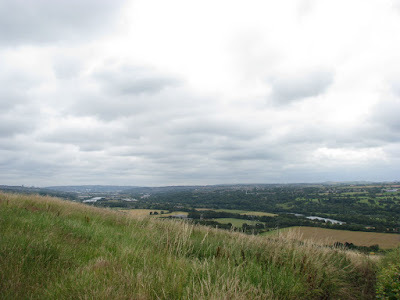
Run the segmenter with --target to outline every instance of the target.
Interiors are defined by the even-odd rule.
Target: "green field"
[[[264,223],[262,222],[255,221],[249,220],[240,219],[230,218],[217,218],[212,220],[222,224],[227,224],[231,223],[234,227],[241,228],[243,224],[254,225],[255,225],[258,223]]]
[[[0,194],[0,299],[205,299],[375,299],[376,262],[363,255],[351,251],[335,250],[311,243],[300,243],[292,237],[263,237],[193,225],[187,222],[138,217],[114,210],[100,208],[48,197]]]

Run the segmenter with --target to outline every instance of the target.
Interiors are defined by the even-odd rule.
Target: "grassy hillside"
[[[375,265],[366,257],[356,253],[332,249],[308,242],[300,243],[293,236],[279,237],[260,237],[202,227],[171,220],[135,217],[115,211],[100,209],[47,197],[0,194],[0,299],[7,299],[370,299],[374,298]]]

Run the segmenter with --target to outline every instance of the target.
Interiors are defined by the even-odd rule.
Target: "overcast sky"
[[[276,183],[363,180],[381,181],[400,180],[400,0],[286,0],[276,1],[254,0],[132,0],[0,0],[0,184],[41,186],[79,184],[166,185],[237,183]]]

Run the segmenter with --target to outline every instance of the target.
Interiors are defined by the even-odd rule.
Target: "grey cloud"
[[[101,151],[113,144],[121,143],[123,139],[118,125],[111,123],[98,123],[87,127],[83,121],[81,126],[73,125],[75,126],[69,126],[67,122],[64,120],[65,125],[61,127],[42,130],[43,131],[37,133],[37,140],[42,142],[54,144],[58,144],[71,145],[79,148],[80,151]]]
[[[332,72],[326,71],[317,71],[304,74],[298,74],[294,76],[286,76],[280,77],[273,79],[271,83],[272,87],[271,99],[275,104],[282,105],[291,103],[291,102],[309,97],[314,97],[324,93],[327,89],[333,82],[334,77]]]
[[[69,106],[66,111],[68,114],[86,116],[95,116],[100,119],[107,121],[116,120],[122,118],[136,117],[138,119],[143,119],[147,118],[147,120],[143,120],[143,122],[152,123],[156,119],[160,122],[174,114],[179,114],[179,110],[185,107],[180,108],[175,105],[180,102],[175,99],[170,99],[171,95],[169,94],[159,93],[156,97],[144,95],[140,95],[127,97],[120,97],[108,94],[93,94],[82,97],[77,101]],[[183,101],[182,105],[186,104]]]
[[[85,116],[95,116],[100,119],[107,121],[134,116],[139,119],[150,117],[149,123],[152,117],[159,119],[169,118],[171,114],[181,114],[187,111],[195,110],[197,99],[185,91],[176,77],[161,73],[146,67],[137,67],[129,65],[113,65],[98,68],[88,76],[84,75],[80,76],[77,82],[77,87],[71,86],[72,90],[66,89],[63,95],[66,104],[64,112],[66,114]]]
[[[400,98],[400,81],[395,81],[391,83],[391,87],[392,91],[395,95],[396,96]]]
[[[19,139],[15,136],[9,136],[11,135],[3,136],[0,135],[0,144],[1,146],[0,151],[5,151],[3,152],[10,151],[12,152],[24,150],[25,148],[24,141],[20,139]]]
[[[133,118],[108,123],[103,121],[94,128],[69,128],[61,127],[39,135],[41,142],[78,146],[80,153],[87,151],[103,151],[109,162],[103,160],[102,164],[107,168],[113,165],[115,161],[125,161],[124,167],[132,166],[129,162],[134,161],[137,172],[141,169],[140,165],[145,165],[147,172],[159,172],[164,175],[172,170],[183,172],[187,169],[196,170],[205,174],[210,164],[214,164],[219,161],[223,165],[234,159],[242,161],[255,160],[271,160],[278,157],[275,150],[264,151],[262,145],[255,151],[249,139],[261,134],[256,128],[238,123],[227,123],[209,122],[210,126],[203,131],[204,123],[199,121],[190,123],[191,127],[187,130],[179,130],[181,126],[185,127],[189,123],[170,120],[172,122],[155,122],[147,123],[135,122]],[[133,135],[129,135],[127,131],[133,131]],[[147,117],[151,116],[151,112],[148,112]],[[94,155],[90,160],[96,159]],[[139,136],[135,131],[140,132]],[[169,123],[174,125],[169,127]]]
[[[23,44],[49,42],[54,41],[86,39],[88,35],[104,30],[112,21],[113,17],[125,1],[119,0],[114,1],[102,0],[60,0],[56,1],[50,0],[0,0],[0,44],[18,45]]]
[[[250,140],[262,134],[263,129],[257,128],[245,123],[241,120],[234,121],[216,117],[197,117],[193,119],[183,119],[178,121],[173,124],[170,129],[170,133],[174,135],[202,135],[208,137],[208,138],[215,135],[220,136],[245,140]]]
[[[400,0],[393,0],[392,3],[393,7],[400,13]]]
[[[374,106],[371,111],[372,111],[371,120],[383,124],[388,128],[395,131],[400,130],[400,120],[399,116],[400,110],[400,89],[398,98],[389,98],[381,101]]]
[[[103,150],[107,143],[113,141],[109,137],[104,131],[100,130],[84,129],[86,128],[76,129],[64,129],[64,128],[41,136],[39,140],[46,142],[53,143],[66,144],[70,144],[78,147],[82,151],[96,151]]]
[[[130,136],[142,125],[149,127],[166,122],[164,125],[169,124],[172,120],[195,114],[203,110],[204,105],[200,102],[196,102],[196,98],[190,98],[191,96],[187,94],[186,98],[178,93],[170,92],[161,92],[155,96],[153,95],[142,95],[127,97],[121,97],[102,95],[89,95],[70,105],[65,112],[68,114],[82,116],[94,116],[100,120],[109,121],[123,119],[127,119],[129,123],[127,129]]]
[[[297,124],[291,127],[291,130],[277,137],[275,141],[277,144],[290,145],[297,145],[300,147],[304,147],[304,145],[322,145],[336,147],[360,144],[359,147],[365,147],[365,134],[363,134],[363,128],[349,128],[344,129],[338,126],[330,126],[326,124],[316,124],[312,122],[308,123],[304,122],[301,124]],[[359,138],[355,138],[356,135]]]
[[[10,89],[0,88],[0,111],[6,111],[11,109],[15,106],[25,102],[27,100],[23,92],[19,91],[15,89]]]
[[[148,68],[122,65],[118,67],[110,68],[105,68],[93,74],[94,78],[100,81],[103,88],[117,95],[132,95],[144,93],[156,93],[169,86],[176,86],[179,82],[177,79],[170,76],[164,76]]]
[[[297,7],[298,14],[302,17],[310,13],[312,10],[315,4],[315,0],[300,0]]]
[[[58,79],[69,79],[77,76],[82,67],[82,62],[81,62],[77,59],[73,57],[67,56],[63,56],[57,58],[53,66],[53,69],[55,74]]]
[[[399,116],[400,108],[400,97],[398,98],[391,98],[382,101],[376,105],[372,108],[371,113],[367,121],[371,124],[376,128],[376,136],[382,140],[388,142],[400,142],[400,120]]]
[[[270,106],[265,107],[260,99],[265,91],[258,86],[259,79],[274,75],[285,62],[286,47],[261,28],[257,34],[250,28],[244,30],[239,49],[241,74],[234,74],[226,80],[226,84],[236,82],[240,86],[225,94],[222,90],[211,91],[211,86],[200,91],[190,88],[201,86],[203,81],[212,80],[206,74],[189,72],[191,85],[186,85],[180,77],[146,66],[132,65],[142,58],[151,59],[152,51],[141,57],[143,49],[129,51],[135,42],[132,37],[145,36],[147,29],[139,26],[137,30],[144,30],[138,35],[124,29],[111,38],[103,34],[98,42],[89,39],[110,29],[124,1],[92,0],[0,0],[0,46],[10,63],[1,64],[0,85],[0,180],[19,184],[28,179],[35,184],[75,183],[168,184],[273,181],[301,181],[355,178],[379,170],[381,161],[368,162],[370,169],[352,169],[352,175],[343,175],[343,167],[348,162],[329,157],[314,155],[320,149],[348,150],[356,156],[359,149],[361,154],[374,147],[389,157],[394,170],[399,170],[398,152],[400,140],[399,110],[400,82],[393,83],[391,99],[385,99],[372,110],[368,118],[340,124],[340,120],[320,120],[317,125],[312,122],[313,113],[307,110],[297,111],[289,104],[332,91],[350,98],[347,88],[359,89],[352,81],[360,66],[336,65],[340,77],[346,80],[346,85],[334,84],[334,73],[324,69],[267,78],[271,89]],[[300,0],[299,13],[305,17],[313,10],[314,0]],[[127,46],[120,55],[135,55],[125,59],[115,57],[117,44],[110,44],[115,41]],[[334,105],[332,97],[327,97],[318,109],[323,112],[325,104]],[[230,49],[226,61],[235,60],[234,49]],[[153,61],[163,66],[162,55]],[[76,46],[73,42],[91,42]],[[178,72],[187,73],[176,64]],[[23,46],[14,51],[10,46]],[[360,102],[362,112],[367,107]],[[248,94],[245,100],[239,99],[244,94]],[[320,171],[325,164],[328,171]],[[384,75],[376,73],[378,80]],[[58,43],[50,46],[42,43]],[[217,68],[225,66],[223,61]],[[232,65],[233,73],[237,67]],[[24,63],[38,59],[33,63]]]
[[[274,141],[275,144],[296,146],[303,149],[307,145],[314,147],[318,147],[322,146],[330,148],[346,148],[348,147],[358,149],[376,147],[382,145],[382,142],[390,142],[393,138],[388,131],[383,129],[382,125],[369,118],[352,127],[345,127],[326,124],[316,124],[311,121],[302,123],[292,127],[291,130],[277,137]]]
[[[129,80],[125,82],[121,82],[121,85],[117,86],[119,92],[123,94],[129,94],[146,93],[151,93],[158,92],[167,86],[176,83],[168,78],[139,78],[135,79]]]
[[[271,148],[276,148],[265,144],[265,149],[249,148],[244,147],[238,151],[228,151],[217,154],[215,158],[219,160],[230,161],[247,161],[251,160],[264,161],[281,161],[284,156],[281,150],[276,149],[272,150]]]
[[[394,143],[388,144],[384,146],[385,152],[391,159],[391,162],[400,164],[400,159],[399,155],[400,151],[400,142],[396,143]]]
[[[13,70],[7,70],[0,73],[0,111],[5,111],[9,110],[18,105],[26,103],[29,99],[28,94],[39,82],[38,78],[33,78],[32,76],[25,74],[21,71],[18,72]]]
[[[7,137],[17,135],[15,134],[27,133],[33,130],[33,129],[36,124],[33,124],[27,120],[22,116],[11,115],[7,114],[9,115],[0,115],[0,137]]]
[[[26,136],[22,137],[15,137],[1,140],[7,141],[7,146],[0,149],[0,154],[1,160],[0,164],[2,168],[7,168],[11,172],[6,174],[12,176],[13,171],[14,172],[28,176],[35,174],[39,176],[42,172],[46,172],[50,170],[54,170],[58,165],[62,163],[61,160],[53,160],[51,157],[60,153],[53,148],[50,148],[39,144],[30,136]],[[29,152],[25,152],[27,147],[29,147]]]
[[[389,82],[390,89],[390,93],[381,96],[381,100],[372,107],[369,114],[366,118],[363,127],[364,127],[363,134],[372,138],[377,141],[382,145],[400,142],[400,120],[399,116],[400,108],[400,83],[397,79],[393,81]]]

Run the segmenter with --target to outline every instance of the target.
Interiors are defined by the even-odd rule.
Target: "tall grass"
[[[75,203],[47,197],[0,194],[0,299],[7,299],[370,299],[374,297],[375,264],[365,256],[338,249],[334,250],[312,242],[299,242],[294,234],[283,237],[259,237],[198,226],[185,222],[134,217],[106,209],[98,209]]]
[[[387,299],[391,300],[400,299],[400,247],[395,249],[388,253],[382,261],[380,267],[377,278],[377,299]]]

